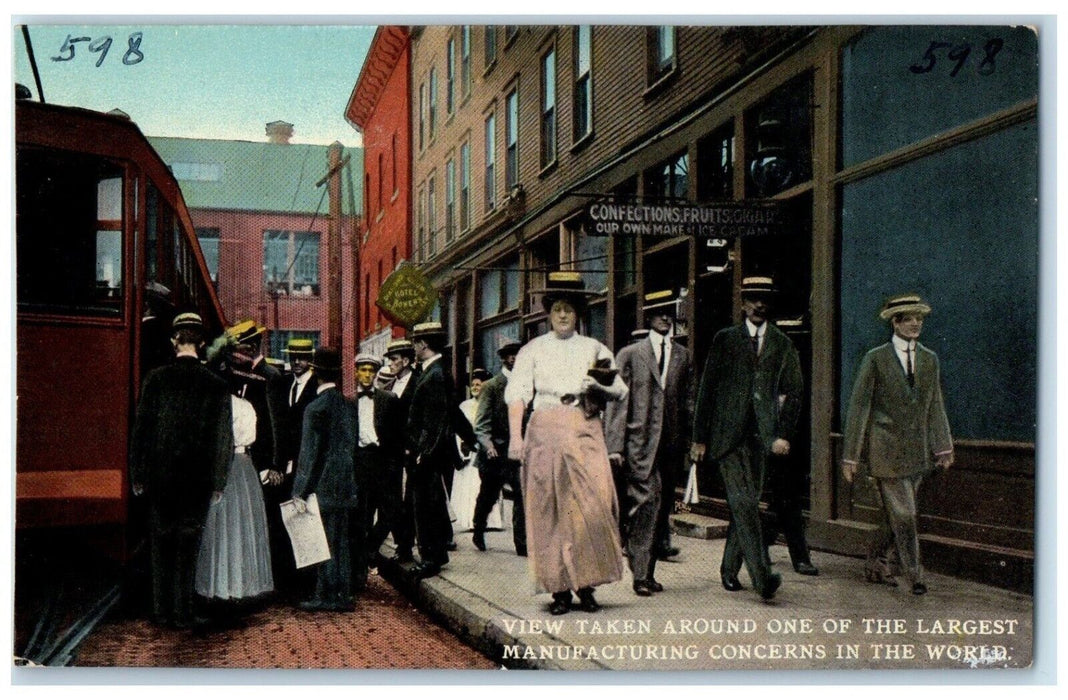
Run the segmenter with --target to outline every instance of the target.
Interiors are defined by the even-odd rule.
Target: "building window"
[[[592,28],[588,25],[576,26],[574,31],[575,41],[575,58],[573,96],[573,141],[577,143],[592,131]]]
[[[180,181],[194,181],[215,182],[221,180],[222,168],[222,164],[218,163],[192,163],[176,162],[169,165],[170,169],[175,178]]]
[[[391,136],[391,182],[393,186],[393,196],[397,195],[399,190],[397,178],[397,137],[395,133]]]
[[[509,46],[517,38],[519,31],[519,25],[505,25],[505,47]]]
[[[424,84],[420,84],[419,89],[418,112],[419,110],[418,127],[418,147],[421,152],[424,147],[426,111],[426,90]]]
[[[463,25],[461,32],[461,42],[460,46],[461,66],[461,94],[465,97],[470,94],[471,86],[471,31],[469,25]]]
[[[319,232],[264,230],[264,280],[269,292],[299,296],[319,296]]]
[[[450,38],[447,43],[446,60],[446,106],[447,114],[451,115],[454,110],[455,72],[455,38]]]
[[[416,256],[418,260],[422,261],[426,259],[426,230],[425,223],[426,193],[421,187],[418,194],[418,205],[416,214],[417,220],[417,247]]]
[[[517,90],[513,89],[506,97],[506,189],[511,190],[518,182],[518,99]]]
[[[480,294],[478,308],[478,319],[486,319],[507,311],[519,309],[519,294],[520,274],[518,257],[514,256],[493,264],[492,268],[484,270],[479,273],[479,286]]]
[[[491,113],[487,118],[485,122],[485,176],[484,180],[485,196],[485,211],[492,211],[496,205],[495,172],[495,158],[496,154],[495,139],[495,115]]]
[[[556,161],[556,60],[555,47],[543,56],[541,75],[542,79],[541,104],[541,167],[543,168]]]
[[[747,196],[769,197],[812,178],[812,154],[813,124],[811,116],[813,88],[811,75],[806,74],[777,89],[763,102],[746,113],[746,154]]]
[[[733,196],[733,170],[734,148],[733,125],[729,123],[697,142],[697,197],[699,201],[730,200]]]
[[[384,153],[378,153],[378,180],[377,195],[378,193],[377,206],[380,213],[382,211],[384,198],[383,196],[385,187],[384,178]]]
[[[220,229],[216,227],[210,228],[196,228],[196,233],[212,282],[217,285],[218,281],[219,256],[220,244]]]
[[[288,357],[284,351],[291,340],[300,339],[312,340],[315,346],[319,347],[320,332],[313,330],[288,330],[281,329],[269,331],[269,357],[276,358],[284,358]]]
[[[652,85],[673,71],[676,66],[675,27],[671,26],[658,26],[648,28],[648,83]]]
[[[485,28],[484,40],[485,52],[485,65],[487,70],[495,64],[497,56],[497,27],[492,25],[487,25]]]
[[[428,100],[429,137],[431,140],[435,137],[436,125],[437,78],[435,68],[431,67],[429,75]]]
[[[455,188],[455,161],[451,159],[446,162],[446,170],[445,174],[446,180],[445,185],[446,189],[445,193],[446,241],[448,243],[452,242],[455,234],[456,195]]]
[[[435,177],[431,176],[428,181],[427,198],[427,219],[428,241],[429,246],[428,253],[429,256],[434,256],[436,252],[436,235],[437,231],[436,220],[436,198]]]
[[[468,142],[464,142],[460,148],[460,231],[467,231],[471,226],[470,193],[470,146]]]
[[[371,192],[371,178],[370,173],[365,173],[364,198],[364,205],[365,209],[364,218],[369,229],[371,218],[371,198],[365,194]]]
[[[647,171],[645,179],[645,196],[655,202],[660,201],[682,200],[686,199],[688,190],[688,154],[684,152]]]

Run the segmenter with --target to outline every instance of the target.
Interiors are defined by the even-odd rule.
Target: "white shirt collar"
[[[336,387],[336,382],[325,382],[320,384],[317,390],[317,395],[322,393],[327,390]]]
[[[437,353],[422,362],[421,366],[423,370],[427,369],[431,364],[442,357],[441,353]]]
[[[747,317],[745,321],[750,336],[756,335],[759,337],[764,335],[766,330],[767,320],[759,326],[754,325]]]
[[[507,368],[508,367],[502,366],[501,370],[503,375],[507,378],[511,378],[512,371]]]
[[[915,340],[906,340],[894,334],[892,337],[892,342],[896,350],[903,353],[910,349],[915,350],[916,342]]]
[[[296,383],[302,386],[306,384],[309,380],[313,370],[309,369],[300,375],[294,375]]]
[[[190,357],[195,359],[199,359],[198,354],[194,351],[191,352],[187,351],[179,351],[175,354],[176,358],[186,357]]]

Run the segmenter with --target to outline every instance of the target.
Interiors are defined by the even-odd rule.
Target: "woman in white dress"
[[[554,594],[548,611],[555,616],[569,611],[575,590],[581,610],[593,613],[600,608],[593,595],[595,585],[621,580],[624,568],[618,529],[618,502],[610,468],[598,405],[625,397],[627,388],[615,371],[613,355],[601,342],[577,333],[578,313],[586,307],[587,295],[580,274],[572,272],[551,272],[541,301],[549,317],[551,331],[528,342],[519,352],[504,395],[509,410],[510,437],[508,457],[522,461],[521,474],[530,568],[539,590]],[[532,402],[533,408],[524,437],[522,429],[525,407]]]
[[[454,532],[465,532],[473,529],[473,518],[476,500],[480,489],[481,481],[476,461],[477,451],[473,450],[465,454],[461,447],[461,440],[457,436],[457,447],[462,458],[461,466],[454,472],[450,501],[451,509],[455,515]],[[472,371],[470,385],[470,398],[460,403],[459,408],[473,428],[482,384],[492,377],[488,371],[479,368]],[[502,529],[500,501],[498,500],[487,519],[487,529]]]
[[[222,499],[210,505],[203,533],[196,569],[196,592],[211,602],[233,602],[258,596],[274,590],[266,515],[260,480],[246,449],[255,441],[257,428],[255,410],[250,402],[233,394],[231,398],[235,449]],[[231,389],[237,389],[247,381],[242,371],[234,369],[230,373]]]

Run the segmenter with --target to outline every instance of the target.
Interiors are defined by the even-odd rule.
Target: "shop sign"
[[[648,236],[669,238],[686,235],[702,238],[722,239],[781,234],[785,230],[781,207],[775,201],[743,201],[690,205],[661,205],[596,202],[587,207],[585,229],[586,235],[601,236]]]
[[[426,319],[432,311],[437,300],[437,292],[419,269],[405,261],[384,280],[380,288],[376,304],[391,322],[409,328]]]

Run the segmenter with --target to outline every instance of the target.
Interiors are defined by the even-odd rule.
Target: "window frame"
[[[519,184],[519,103],[518,84],[515,84],[505,96],[505,177],[506,193],[510,191]]]
[[[540,166],[543,171],[555,165],[557,160],[558,138],[558,106],[556,85],[557,79],[557,62],[556,45],[552,42],[541,55],[540,66],[540,81],[541,85],[539,122],[540,144]],[[551,67],[551,76],[548,74]]]

